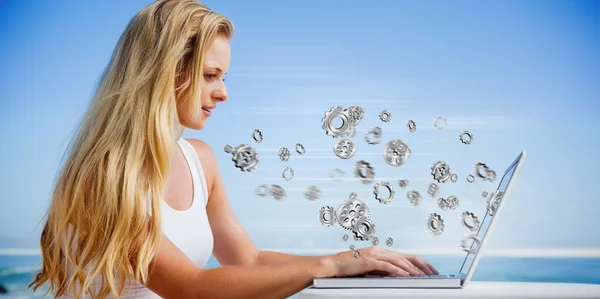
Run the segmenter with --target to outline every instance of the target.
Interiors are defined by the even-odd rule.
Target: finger
[[[439,273],[431,264],[427,263],[427,264],[430,269],[434,274],[434,275],[438,275]]]
[[[383,249],[385,250],[378,255],[378,259],[391,263],[400,268],[408,272],[413,276],[421,276],[426,275],[416,267],[409,261],[408,261],[404,255],[399,253]]]
[[[432,274],[427,274],[430,275],[438,275],[439,273],[431,264],[427,262],[423,259],[419,257],[416,257],[418,260],[422,262],[429,271],[431,271]],[[421,269],[423,269],[422,267]]]
[[[410,271],[412,275],[417,276],[423,276],[427,275],[414,264],[409,260],[408,259],[404,259],[404,264],[405,262],[406,266],[410,268]]]
[[[369,270],[367,271],[381,271],[400,276],[409,276],[410,274],[409,272],[404,270],[405,269],[400,268],[389,262],[381,260],[373,259],[371,259],[369,263]]]
[[[402,256],[394,256],[387,262],[389,262],[402,269],[410,273],[410,275],[415,276],[421,276],[426,275],[409,261],[409,260]]]
[[[384,249],[380,249],[377,255],[379,259],[389,262],[397,266],[410,273],[410,275],[417,276],[422,276],[427,275],[417,267],[409,260],[406,257],[407,255],[392,251]]]
[[[411,256],[414,257],[418,262],[416,263],[421,263],[425,265],[433,274],[428,274],[431,275],[438,275],[439,273],[433,266],[422,258],[418,256],[413,256],[415,255]]]
[[[405,257],[410,261],[423,272],[427,275],[433,275],[434,271],[430,268],[430,265],[421,258],[417,256],[410,255]]]

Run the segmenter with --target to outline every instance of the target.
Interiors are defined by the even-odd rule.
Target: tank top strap
[[[184,154],[191,170],[194,182],[194,203],[191,205],[195,206],[201,199],[205,207],[208,202],[208,191],[206,179],[205,174],[202,167],[201,162],[195,149],[191,143],[183,138],[179,138],[178,142],[181,147]]]

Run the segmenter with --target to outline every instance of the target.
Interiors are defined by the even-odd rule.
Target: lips
[[[202,107],[203,114],[207,117],[211,116],[212,112],[211,114],[211,110],[212,108],[210,107]]]

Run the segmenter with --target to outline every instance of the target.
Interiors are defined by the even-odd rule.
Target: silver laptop
[[[478,263],[480,257],[479,252],[485,245],[486,241],[493,229],[504,202],[514,182],[526,156],[526,152],[521,152],[514,162],[508,167],[499,183],[497,190],[493,194],[497,196],[487,208],[477,233],[480,243],[471,240],[470,250],[457,274],[449,275],[437,275],[418,277],[400,277],[378,276],[370,276],[335,278],[317,278],[313,280],[313,287],[316,288],[464,288],[469,282]]]

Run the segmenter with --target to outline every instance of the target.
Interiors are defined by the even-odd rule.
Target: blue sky
[[[356,1],[210,1],[204,3],[229,17],[236,25],[228,83],[230,99],[215,110],[204,131],[188,131],[185,136],[205,140],[216,152],[234,210],[257,244],[263,248],[304,249],[346,248],[341,227],[320,227],[317,218],[319,208],[326,205],[337,207],[353,191],[370,207],[380,240],[393,236],[396,248],[458,248],[463,232],[457,217],[466,209],[482,215],[485,203],[480,193],[494,190],[495,184],[480,182],[469,184],[464,179],[477,162],[484,162],[500,174],[523,149],[529,154],[490,242],[490,249],[583,248],[600,250],[600,239],[595,220],[600,204],[596,197],[596,171],[600,165],[595,155],[599,149],[597,116],[600,84],[600,1],[374,1],[368,4]],[[70,1],[53,2],[0,0],[0,158],[0,238],[36,239],[42,226],[37,226],[47,209],[54,176],[70,134],[89,103],[93,89],[119,37],[131,17],[150,1]],[[367,111],[354,139],[358,152],[352,160],[341,160],[332,153],[334,139],[324,134],[320,120],[330,107],[360,105]],[[396,189],[395,203],[383,207],[372,196],[372,186],[353,181],[333,182],[326,177],[333,168],[340,167],[350,176],[353,163],[362,159],[374,164],[378,180],[410,179],[407,190]],[[447,161],[460,176],[459,183],[442,185],[442,194],[461,197],[461,208],[443,213],[426,194],[431,164],[438,160]],[[223,146],[249,143],[261,154],[258,170],[246,174],[236,169]],[[414,152],[408,163],[397,169],[385,165],[381,156],[385,142],[402,138]],[[281,202],[253,195],[257,184],[283,185],[289,195]],[[446,233],[435,238],[425,230],[425,218],[434,211],[446,218]],[[292,148],[297,142],[306,146],[306,156],[293,155],[287,163],[277,160],[279,147]],[[364,132],[377,125],[383,129],[383,144],[369,146],[363,139]],[[303,191],[310,185],[319,185],[324,195],[317,203],[304,200]],[[422,206],[411,207],[404,193],[413,188],[425,194]],[[468,147],[458,141],[461,130],[470,130],[476,138]],[[285,166],[295,169],[295,178],[288,183],[279,176]],[[436,116],[446,117],[449,126],[440,131],[432,127]],[[252,129],[262,130],[265,140],[258,145],[251,140]],[[393,113],[390,123],[382,123],[377,116],[383,108]],[[409,118],[417,123],[417,132],[409,133],[404,125]]]

